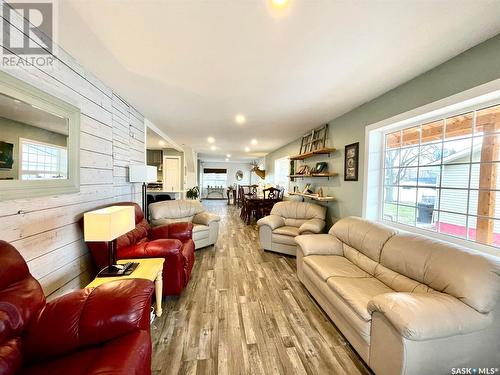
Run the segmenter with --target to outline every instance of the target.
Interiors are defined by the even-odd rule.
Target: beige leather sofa
[[[399,232],[385,226],[354,217],[339,220],[327,234],[298,236],[297,265],[298,277],[367,364],[379,375],[406,374],[452,374],[454,368],[498,368],[500,364],[500,258],[480,254],[467,249],[414,234]]]
[[[197,249],[212,245],[216,243],[218,236],[220,216],[207,212],[201,202],[194,200],[173,200],[171,201],[163,201],[150,204],[149,208],[152,226],[156,226],[178,222],[193,222],[193,239],[195,243],[195,248]]]
[[[321,233],[325,225],[325,219],[326,209],[325,207],[310,203],[293,201],[283,201],[275,204],[272,209],[270,215],[258,220],[260,242],[263,249],[295,256],[297,247],[294,238],[300,234]]]

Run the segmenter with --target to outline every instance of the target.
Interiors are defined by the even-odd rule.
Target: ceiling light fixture
[[[214,145],[213,144],[210,148],[212,151],[216,150],[216,146]]]
[[[212,137],[208,137],[207,139],[208,143],[214,143],[215,141],[216,140]]]
[[[251,142],[252,145],[256,145],[258,143],[257,139],[252,139]]]
[[[272,5],[276,8],[282,8],[287,5],[288,1],[289,0],[271,0]]]
[[[224,160],[227,162],[230,160],[227,158]]]
[[[226,157],[229,158],[231,157],[231,154],[226,154]]]
[[[235,122],[240,125],[245,123],[246,121],[246,120],[245,116],[241,114],[237,114],[235,117]]]
[[[249,147],[245,147],[244,151],[245,149],[245,152],[249,152],[250,150],[250,148]]]
[[[159,143],[160,146],[165,146],[166,143],[164,142],[166,141],[160,140]]]

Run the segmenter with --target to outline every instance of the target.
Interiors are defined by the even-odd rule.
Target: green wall
[[[338,149],[330,158],[320,156],[307,160],[307,164],[312,165],[319,161],[328,161],[330,170],[338,172],[339,176],[329,180],[309,179],[299,180],[297,184],[301,188],[306,183],[311,182],[317,187],[322,186],[325,194],[333,195],[337,198],[336,202],[326,204],[328,208],[328,223],[334,222],[339,218],[351,215],[362,215],[364,149],[365,145],[365,130],[366,126],[483,84],[500,78],[500,33],[496,36],[470,49],[425,73],[329,122],[329,145]],[[360,143],[359,182],[343,182],[343,168],[344,146],[356,142]],[[272,152],[266,156],[266,180],[272,184],[274,172],[274,160],[289,155],[298,154],[300,146],[300,141],[296,140],[279,149]],[[305,127],[304,132],[310,130]],[[321,125],[316,123],[313,127]]]

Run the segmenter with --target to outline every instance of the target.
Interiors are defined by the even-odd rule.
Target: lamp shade
[[[111,241],[128,232],[135,228],[135,208],[132,206],[112,206],[85,213],[84,216],[84,240],[87,242]]]
[[[129,165],[129,182],[157,182],[157,167],[153,166],[145,165]]]

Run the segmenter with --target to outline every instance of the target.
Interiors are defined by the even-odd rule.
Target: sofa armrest
[[[150,240],[164,239],[168,239],[169,237],[169,226],[168,224],[164,224],[162,225],[156,226],[149,229],[149,231],[148,236]]]
[[[259,227],[262,226],[268,226],[273,230],[285,225],[285,221],[284,220],[281,216],[275,215],[269,215],[265,217],[258,220],[257,223]]]
[[[303,223],[299,228],[299,232],[300,234],[307,233],[317,233],[315,234],[321,233],[323,229],[325,226],[325,221],[320,219],[310,219]]]
[[[421,341],[441,338],[468,333],[484,329],[492,323],[493,315],[480,313],[449,294],[437,293],[387,293],[376,296],[368,303],[368,310],[371,314],[376,311],[382,313],[401,335],[407,339],[415,341]]]
[[[198,224],[204,225],[208,226],[211,223],[220,221],[220,217],[218,215],[211,213],[205,211],[197,214],[193,217],[193,223]]]
[[[342,242],[334,236],[327,234],[308,234],[295,237],[295,241],[300,247],[304,255],[304,256],[315,255],[334,255],[343,256],[343,249]]]
[[[175,239],[159,239],[141,243],[124,248],[119,249],[119,259],[153,258],[166,258],[178,256],[181,254],[182,248],[182,241]]]
[[[30,360],[37,360],[74,351],[81,347],[105,343],[113,339],[136,330],[149,330],[151,298],[154,288],[152,281],[141,279],[127,279],[106,283],[94,288],[87,288],[64,295],[48,303],[37,317],[31,323],[24,342],[26,351]]]
[[[168,224],[169,238],[177,239],[183,242],[188,241],[186,240],[192,239],[193,224],[190,222],[178,222],[176,223]]]

